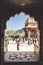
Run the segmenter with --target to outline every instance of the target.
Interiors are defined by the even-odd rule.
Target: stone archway
[[[37,54],[36,48],[35,50],[35,54]],[[36,47],[36,46],[35,45],[35,47]]]
[[[36,45],[34,45],[34,51],[36,55],[38,55],[39,56],[39,51],[41,51],[39,50],[39,46],[40,44],[38,44],[38,46],[37,46],[37,44]],[[32,22],[30,19],[29,22]],[[34,18],[32,18],[32,21]],[[34,22],[32,23],[33,24]],[[31,17],[30,18],[31,19]],[[38,47],[38,49],[37,48]],[[35,22],[36,23],[36,22]],[[38,25],[38,24],[37,25]],[[37,26],[38,27],[38,26]],[[37,30],[36,30],[37,31]],[[36,32],[35,33],[36,33]],[[36,37],[36,36],[35,36]],[[38,51],[37,51],[38,50]]]
[[[28,5],[26,7],[21,7],[19,6],[18,7],[15,5],[14,7],[12,4],[11,5],[6,5],[5,0],[3,4],[2,2],[0,3],[1,5],[0,8],[1,10],[0,10],[0,14],[1,14],[0,21],[1,21],[0,26],[2,27],[0,29],[1,29],[1,32],[0,32],[2,36],[0,38],[1,39],[1,46],[2,46],[1,50],[2,49],[1,52],[2,52],[2,59],[3,59],[3,39],[4,39],[4,30],[6,28],[6,20],[8,20],[10,16],[14,15],[15,13],[18,13],[22,11],[26,12],[26,14],[30,14],[33,16],[39,21],[39,29],[40,29],[40,31],[42,31],[40,34],[41,34],[40,39],[41,40],[41,46],[42,46],[42,42],[43,42],[42,38],[43,38],[42,32],[43,32],[42,28],[43,29],[43,7],[42,6],[43,6],[43,2],[42,3],[40,2],[40,4],[38,5],[38,4],[37,5],[35,4],[35,7],[33,3],[33,6],[31,6],[31,4],[29,6]],[[2,6],[2,5],[4,5]],[[1,7],[3,7],[1,8]],[[5,21],[3,22],[3,21]],[[6,5],[6,6],[5,6]],[[42,48],[41,48],[42,49]],[[42,53],[41,54],[42,54]]]

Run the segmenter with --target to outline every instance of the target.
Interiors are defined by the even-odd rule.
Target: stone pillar
[[[28,44],[30,41],[30,30],[28,30]]]
[[[30,37],[30,29],[28,32],[28,40]]]
[[[34,51],[36,55],[38,55],[39,56],[39,52],[40,52],[40,34],[39,31],[37,31],[37,38],[36,39],[37,39],[36,43],[34,44]],[[38,30],[38,29],[37,29]]]
[[[34,38],[36,38],[37,33],[37,29],[35,29],[34,32]]]
[[[28,37],[28,29],[26,27],[25,32],[25,37],[29,38]]]

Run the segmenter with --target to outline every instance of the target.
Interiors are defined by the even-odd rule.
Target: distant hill
[[[24,31],[23,28],[18,30],[17,30],[15,34],[15,35],[20,34]]]
[[[23,28],[16,31],[18,34],[18,32],[21,33],[24,31]]]
[[[14,31],[12,30],[6,32],[11,35],[15,35],[20,34],[24,31],[23,28],[16,31]]]

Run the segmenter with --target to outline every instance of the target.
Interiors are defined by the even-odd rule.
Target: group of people
[[[25,38],[23,41],[23,38],[21,43],[25,44],[23,43],[25,43],[29,45],[30,44],[34,44],[38,41],[36,39],[32,38],[26,40]],[[21,39],[17,38],[19,39],[16,39],[17,46],[17,50],[19,50],[19,47]]]

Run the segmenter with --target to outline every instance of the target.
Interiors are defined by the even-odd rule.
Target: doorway
[[[39,51],[40,39],[40,30],[38,28],[38,24],[37,19],[36,21],[34,17],[30,17],[30,15],[25,15],[24,11],[23,13],[22,11],[19,15],[17,14],[13,17],[9,17],[11,18],[7,21],[6,25],[7,27],[5,31],[4,40],[4,54],[5,52],[4,57],[5,62],[19,62],[30,61],[32,60],[29,58],[33,58],[32,61],[34,62],[35,61],[39,60],[39,56],[37,59],[36,56],[38,56],[34,54],[34,52],[38,53],[37,52],[39,53],[40,49]],[[37,48],[38,46],[38,51],[36,50]],[[33,57],[34,55],[35,57],[36,58]],[[29,61],[28,59],[29,59],[30,59]],[[38,36],[37,37],[37,35],[38,35]],[[16,55],[17,55],[17,56],[16,57]],[[32,54],[32,57],[31,56]],[[18,59],[19,59],[19,60],[18,61]],[[22,59],[22,60],[21,61],[21,59]],[[35,60],[34,61],[34,59],[35,59]]]

